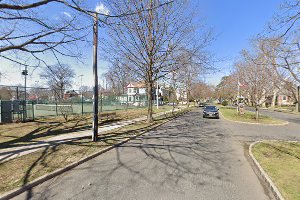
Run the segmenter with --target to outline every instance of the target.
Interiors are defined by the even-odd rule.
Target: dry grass
[[[152,124],[149,124],[144,122],[140,122],[130,125],[99,135],[99,142],[91,142],[89,138],[84,138],[55,146],[49,147],[39,151],[16,158],[0,164],[0,193],[4,193],[17,187],[19,187],[37,178],[55,170],[77,161],[89,155],[123,140],[148,130],[164,122],[174,115],[170,114],[158,117]],[[175,115],[183,113],[191,109],[185,109],[187,110],[178,111]]]
[[[253,153],[255,157],[263,168],[271,178],[282,194],[285,199],[290,200],[300,200],[300,142],[262,142],[257,144],[253,148]]]
[[[0,127],[0,148],[5,148],[14,146],[18,145],[27,144],[31,142],[44,140],[50,137],[73,132],[89,129],[92,127],[92,114],[86,115],[78,115],[70,116],[68,121],[64,121],[63,117],[58,117],[44,118],[38,119],[34,122],[21,123],[1,124]],[[116,111],[117,115],[114,121],[124,120],[136,118],[147,114],[147,109],[130,109],[126,111]],[[158,110],[155,108],[153,109],[154,113],[170,110],[172,108],[169,106],[161,106]],[[107,123],[111,121],[99,121],[99,125]]]

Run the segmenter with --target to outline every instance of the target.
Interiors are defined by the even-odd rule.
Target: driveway
[[[160,127],[144,135],[81,165],[28,191],[16,197],[15,199],[128,199],[148,200],[167,199],[195,199],[250,200],[254,199],[259,200],[270,199],[252,169],[245,156],[244,142],[253,141],[260,138],[276,138],[299,139],[299,133],[291,132],[281,133],[290,126],[273,127],[238,124],[222,120],[203,119],[201,113],[202,109],[195,110]]]

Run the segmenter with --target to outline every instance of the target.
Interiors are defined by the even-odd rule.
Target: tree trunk
[[[257,104],[255,108],[256,110],[256,119],[258,122],[259,116],[259,110]]]
[[[148,105],[147,121],[148,123],[152,123],[153,121],[153,117],[152,102],[153,92],[152,94],[153,84],[152,80],[149,80],[148,78],[147,89]]]
[[[271,107],[274,108],[275,108],[276,102],[277,91],[274,91],[272,100],[272,104]]]

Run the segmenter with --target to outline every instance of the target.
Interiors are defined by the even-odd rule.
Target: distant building
[[[291,97],[287,95],[282,94],[278,94],[280,95],[277,95],[277,100],[276,104],[279,106],[284,106],[293,105],[293,101]]]
[[[79,94],[74,90],[69,90],[64,93],[64,98],[63,96],[64,100],[67,100],[71,98],[75,98],[79,96]]]
[[[125,104],[128,102],[129,105],[140,106],[145,106],[147,102],[147,88],[145,82],[139,81],[141,82],[132,82],[127,85],[126,90],[126,94],[124,94],[118,97],[119,101],[123,104]],[[162,105],[164,101],[163,96],[169,96],[169,90],[162,88],[164,87],[159,87],[158,94],[158,96],[159,104]],[[154,84],[153,89],[153,103],[156,104],[157,97],[156,90],[156,84]]]
[[[122,105],[123,104],[127,104],[137,106],[144,106],[146,103],[147,96],[146,91],[146,86],[144,82],[132,82],[128,84],[126,88],[126,94],[124,94],[118,97],[118,98]]]

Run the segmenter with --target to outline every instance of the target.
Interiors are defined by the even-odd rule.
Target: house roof
[[[146,88],[146,86],[145,82],[139,81],[141,82],[130,82],[128,86],[126,87],[129,88]]]

